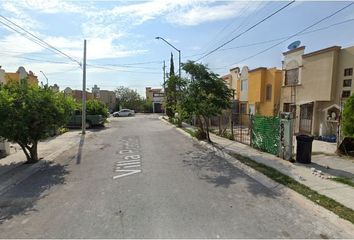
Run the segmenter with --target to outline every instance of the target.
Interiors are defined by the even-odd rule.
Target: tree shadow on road
[[[271,190],[255,180],[248,176],[239,169],[225,159],[222,158],[215,155],[214,151],[204,150],[198,151],[188,152],[184,154],[184,158],[183,162],[187,167],[191,167],[200,179],[204,180],[212,184],[216,187],[230,188],[231,186],[236,184],[240,185],[244,185],[252,195],[259,195],[273,198],[277,197],[277,193]]]
[[[35,173],[16,185],[0,196],[0,224],[1,224],[18,215],[27,215],[37,210],[35,206],[38,200],[45,198],[49,190],[55,186],[65,184],[65,176],[69,173],[66,165],[52,164],[46,162],[42,168]]]

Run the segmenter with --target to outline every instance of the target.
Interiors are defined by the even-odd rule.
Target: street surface
[[[59,164],[51,164],[0,196],[0,238],[343,238],[351,236],[297,203],[274,192],[246,175],[225,160],[216,156],[176,130],[171,126],[159,120],[157,115],[138,115],[134,117],[114,118],[104,129],[96,129],[91,137],[83,138],[80,145],[65,152],[55,161]]]

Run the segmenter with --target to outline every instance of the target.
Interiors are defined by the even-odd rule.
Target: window
[[[353,68],[348,68],[344,69],[344,76],[352,76],[353,74]]]
[[[296,105],[294,104],[288,103],[284,103],[283,108],[283,112],[290,112],[294,113],[294,117],[296,113]]]
[[[285,86],[297,84],[298,82],[299,69],[297,67],[296,69],[286,70],[285,75]]]
[[[153,93],[153,97],[162,97],[165,95],[162,93]]]
[[[352,83],[352,79],[345,79],[343,82],[343,87],[351,87]]]
[[[343,91],[342,94],[342,98],[346,98],[350,97],[351,93],[350,91]]]
[[[267,84],[266,87],[266,101],[271,101],[272,97],[272,85],[271,84]]]
[[[242,114],[246,114],[247,112],[246,107],[247,109],[247,104],[245,103],[241,103],[240,106],[240,113]]]
[[[247,89],[247,80],[241,80],[241,91],[246,91]]]

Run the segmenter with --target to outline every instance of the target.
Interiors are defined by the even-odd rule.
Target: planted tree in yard
[[[351,97],[349,97],[345,103],[344,108],[342,114],[342,119],[341,126],[342,124],[342,129],[344,136],[350,137],[354,137],[354,94],[352,94]]]
[[[122,108],[126,108],[131,109],[136,111],[140,111],[142,109],[143,101],[141,97],[138,92],[129,88],[123,86],[119,86],[115,91],[116,95],[118,99],[119,104]]]
[[[190,78],[187,83],[181,103],[183,110],[189,114],[197,117],[198,127],[197,137],[201,139],[207,139],[210,143],[209,128],[209,119],[210,117],[219,115],[223,109],[228,109],[231,105],[232,92],[228,88],[223,80],[216,74],[210,71],[205,65],[189,61],[183,65],[183,69],[189,74]]]
[[[178,76],[175,75],[174,70],[173,56],[171,52],[170,70],[170,74],[169,77],[166,82],[166,103],[165,105],[166,109],[166,113],[169,118],[172,119],[175,117],[175,113],[178,112],[181,116],[182,110],[180,107],[178,107],[180,99],[181,99],[183,87],[185,86],[185,81]]]
[[[105,105],[105,104],[97,100],[88,100],[86,103],[86,113],[89,115],[101,115],[106,118],[110,115],[108,113],[108,109]]]
[[[37,145],[40,140],[45,139],[50,131],[57,129],[65,124],[74,110],[76,105],[74,100],[70,97],[64,97],[63,94],[54,92],[46,86],[42,88],[37,86],[29,86],[25,84],[14,83],[9,85],[0,85],[0,117],[1,121],[0,128],[0,136],[19,144],[25,153],[27,159],[27,163],[34,163],[38,161]]]

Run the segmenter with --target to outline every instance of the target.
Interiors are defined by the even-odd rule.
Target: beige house
[[[280,103],[281,110],[287,112],[293,112],[295,116],[295,132],[309,134],[317,136],[334,135],[337,133],[339,124],[339,117],[343,103],[354,91],[353,80],[354,56],[354,47],[342,48],[339,46],[335,46],[304,54],[305,47],[303,46],[283,53],[283,78]]]
[[[94,85],[94,87],[92,89],[93,98],[98,100],[104,103],[111,113],[116,107],[116,95],[114,91],[104,90],[100,90],[100,88],[96,85]]]

